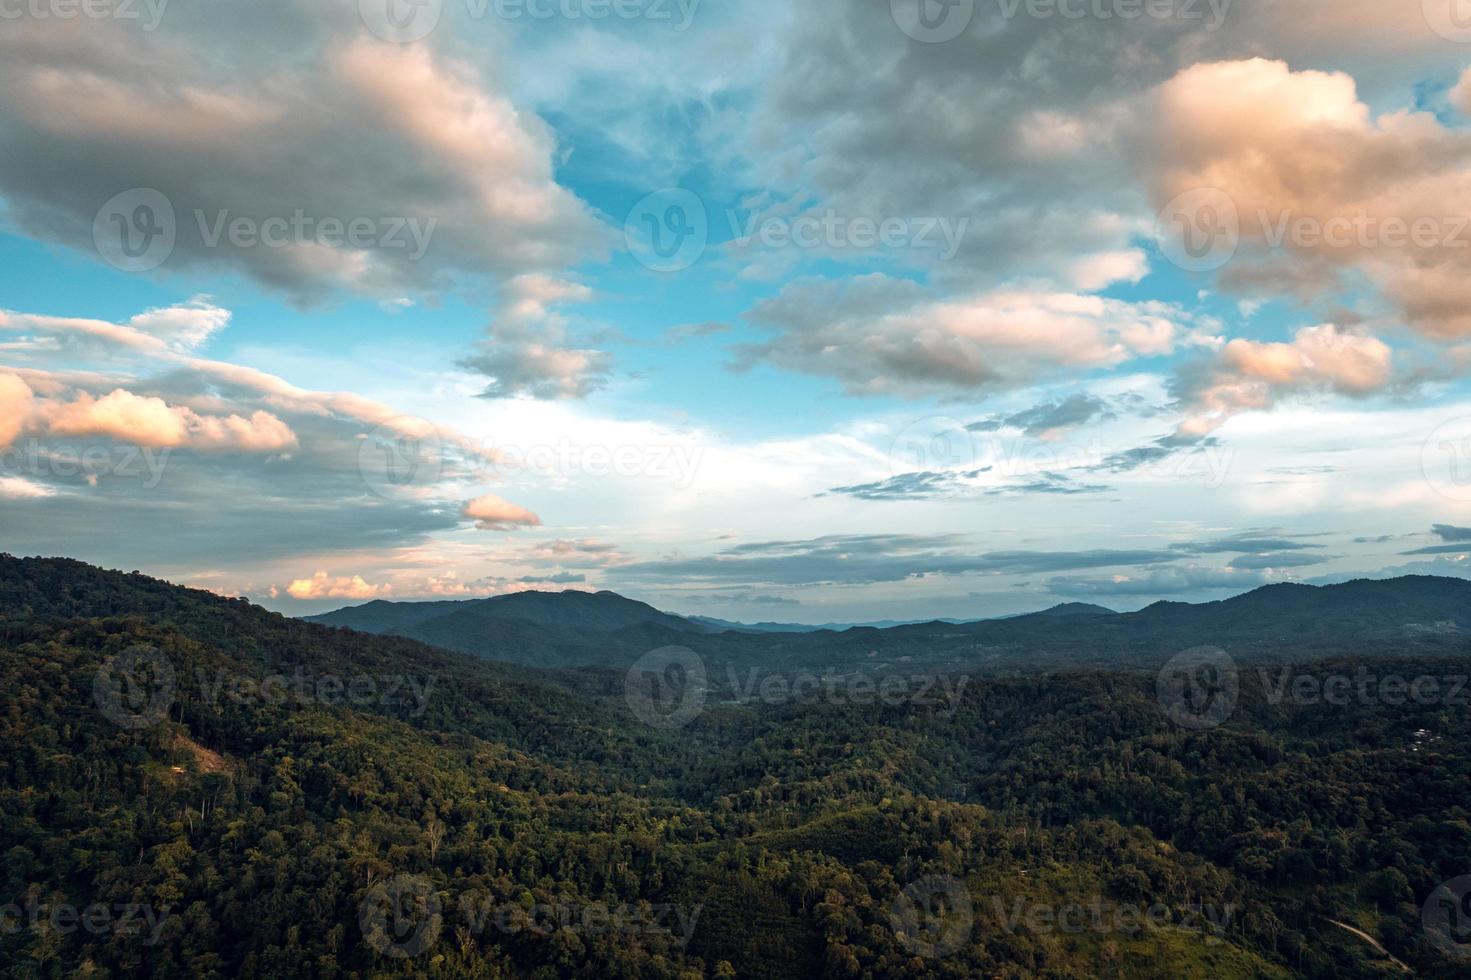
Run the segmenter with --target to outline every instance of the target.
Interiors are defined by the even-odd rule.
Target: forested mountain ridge
[[[0,963],[8,976],[879,977],[1372,977],[1404,974],[1335,921],[1366,931],[1423,977],[1463,976],[1461,950],[1425,922],[1452,893],[1437,888],[1471,872],[1471,724],[1457,679],[1468,672],[1467,648],[1413,658],[1399,648],[1349,650],[1288,672],[1246,666],[1204,693],[1231,706],[1206,726],[1173,716],[1158,671],[1075,671],[925,677],[954,699],[863,697],[855,685],[806,701],[768,693],[736,704],[710,699],[676,725],[645,715],[626,669],[540,671],[284,618],[241,602],[65,561],[0,559],[1,853]],[[1340,676],[1375,696],[1317,697]],[[1409,698],[1392,677],[1440,679]],[[94,914],[89,923],[52,912],[68,907]]]
[[[1087,604],[1066,604],[1041,612],[1002,619],[795,632],[727,629],[670,615],[612,593],[530,593],[457,603],[371,603],[309,618],[312,622],[404,636],[467,653],[537,666],[627,665],[647,650],[665,644],[687,644],[714,662],[744,666],[782,664],[791,669],[878,670],[919,663],[938,669],[1009,670],[1075,666],[1108,667],[1158,666],[1180,650],[1203,644],[1226,646],[1252,659],[1288,663],[1354,650],[1384,652],[1391,644],[1406,653],[1436,653],[1457,649],[1471,632],[1471,581],[1413,575],[1391,580],[1358,580],[1333,586],[1273,585],[1226,600],[1199,604],[1160,602],[1134,613],[1119,613]]]

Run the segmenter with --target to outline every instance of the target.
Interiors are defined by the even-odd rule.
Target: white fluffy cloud
[[[541,519],[535,514],[525,508],[507,501],[497,496],[486,494],[466,503],[462,510],[462,516],[476,522],[476,526],[482,530],[504,531],[522,527],[532,527],[541,525]]]
[[[1393,353],[1387,345],[1373,336],[1345,331],[1330,323],[1299,330],[1291,343],[1268,343],[1237,339],[1226,344],[1208,364],[1184,371],[1179,382],[1184,406],[1189,415],[1178,433],[1185,437],[1203,437],[1240,412],[1270,409],[1283,394],[1325,392],[1360,397],[1380,392],[1391,382]]]
[[[100,397],[78,390],[68,399],[36,399],[28,384],[15,374],[0,373],[0,399],[6,421],[0,432],[0,447],[10,446],[19,435],[28,432],[38,436],[75,437],[102,437],[145,447],[257,453],[283,452],[299,445],[295,433],[279,418],[261,410],[244,415],[203,415],[185,406],[171,405],[159,397],[141,396],[120,387]]]
[[[1350,76],[1341,72],[1293,71],[1285,62],[1257,59],[1192,65],[1162,85],[1140,109],[1141,153],[1151,195],[1157,205],[1202,188],[1220,191],[1235,205],[1243,250],[1222,274],[1226,284],[1300,293],[1323,293],[1343,283],[1344,273],[1359,274],[1382,291],[1398,318],[1435,337],[1471,336],[1471,132],[1446,127],[1431,113],[1404,110],[1374,117]]]
[[[329,599],[368,600],[391,594],[393,590],[387,586],[372,585],[359,575],[330,577],[326,571],[318,571],[311,578],[294,580],[288,584],[286,591],[293,598],[298,600]]]
[[[915,283],[873,275],[841,282],[809,281],[791,285],[779,296],[761,304],[749,315],[758,325],[779,332],[773,341],[745,350],[746,361],[766,360],[785,368],[838,378],[852,394],[972,394],[1028,385],[1058,373],[1112,367],[1135,358],[1166,355],[1188,334],[1185,314],[1165,303],[1134,303],[1088,295],[1015,289],[937,300]]]

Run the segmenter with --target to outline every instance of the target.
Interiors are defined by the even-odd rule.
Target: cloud
[[[1006,416],[1000,416],[970,424],[966,428],[970,431],[997,431],[1003,428],[1019,429],[1029,436],[1049,440],[1059,437],[1068,429],[1116,417],[1108,401],[1098,396],[1084,392],[1071,395],[1066,398],[1046,403]]]
[[[671,346],[677,346],[691,339],[707,337],[727,333],[732,329],[729,324],[713,321],[706,321],[697,323],[683,324],[672,327],[664,332],[662,339],[665,344]]]
[[[60,436],[104,436],[121,441],[149,447],[186,447],[200,450],[267,453],[281,452],[298,446],[297,436],[281,419],[262,410],[248,416],[204,416],[186,407],[172,406],[157,397],[141,397],[123,389],[117,389],[99,399],[81,391],[72,402],[44,405],[37,414],[45,422],[45,433]]]
[[[1471,238],[1465,218],[1471,208],[1471,131],[1446,127],[1429,112],[1402,110],[1373,117],[1348,73],[1291,69],[1285,61],[1258,59],[1194,64],[1160,86],[1138,109],[1139,148],[1152,202],[1159,207],[1179,195],[1209,187],[1229,198],[1239,216],[1242,251],[1222,272],[1224,285],[1282,289],[1306,296],[1342,289],[1349,274],[1369,282],[1408,324],[1435,338],[1471,336]]]
[[[1241,570],[1265,570],[1293,568],[1325,563],[1335,556],[1297,554],[1266,553],[1262,554],[1240,555],[1229,562],[1229,568]]]
[[[843,495],[866,500],[921,500],[952,496],[972,486],[975,479],[990,469],[986,468],[962,472],[956,471],[922,471],[899,474],[884,480],[863,484],[832,488],[824,494]]]
[[[864,500],[882,501],[905,500],[930,500],[966,495],[989,496],[1006,496],[1035,494],[1072,495],[1111,492],[1114,488],[1102,485],[1078,483],[1066,475],[1042,471],[1026,481],[1000,484],[985,484],[978,479],[993,468],[989,467],[968,471],[915,472],[902,474],[877,482],[833,488],[817,496],[842,495]]]
[[[1194,456],[1217,449],[1220,445],[1219,440],[1212,438],[1196,438],[1177,436],[1167,436],[1157,439],[1152,443],[1111,454],[1103,459],[1093,470],[1098,472],[1121,473],[1130,472],[1146,468],[1159,468],[1168,461],[1184,456]]]
[[[26,426],[33,409],[33,393],[28,385],[17,375],[0,372],[0,448],[10,446]]]
[[[1187,417],[1181,424],[1176,436],[1182,439],[1199,439],[1241,412],[1270,409],[1284,395],[1326,392],[1360,398],[1386,390],[1392,378],[1392,350],[1377,338],[1344,330],[1332,324],[1298,329],[1291,343],[1267,343],[1235,338],[1207,361],[1185,365],[1177,374],[1173,386]]]
[[[1306,544],[1288,537],[1278,536],[1256,532],[1242,532],[1225,538],[1173,544],[1171,548],[1185,553],[1201,555],[1205,554],[1292,551],[1306,550],[1321,547],[1314,544]]]
[[[1279,580],[1262,570],[1220,569],[1188,565],[1155,569],[1142,573],[1120,574],[1108,577],[1061,576],[1048,579],[1047,590],[1056,595],[1076,597],[1099,596],[1146,596],[1183,595],[1208,591],[1243,591]]]
[[[627,556],[617,544],[589,539],[576,540],[554,540],[533,545],[521,551],[507,556],[508,560],[549,561],[571,568],[594,568],[617,564],[626,560]]]
[[[1434,524],[1431,531],[1445,542],[1471,542],[1471,528],[1442,524]]]
[[[56,317],[0,310],[0,330],[27,333],[23,342],[51,353],[64,352],[91,353],[129,349],[140,355],[170,352],[182,353],[202,346],[208,339],[228,325],[231,314],[201,295],[179,305],[148,310],[122,323],[83,318]],[[40,346],[44,337],[56,342],[49,347]]]
[[[505,531],[523,527],[532,527],[541,525],[541,519],[535,514],[521,506],[513,504],[493,495],[484,495],[466,503],[461,512],[463,517],[476,521],[476,525],[480,530]]]
[[[616,570],[616,576],[635,581],[655,580],[680,583],[725,581],[745,585],[869,584],[925,577],[971,574],[1020,574],[1165,562],[1177,556],[1169,552],[1138,550],[1105,550],[1049,552],[1031,551],[997,551],[977,553],[964,535],[834,535],[807,541],[764,542],[737,546],[704,558],[677,557],[626,565]]]
[[[536,116],[519,109],[471,64],[442,55],[429,45],[394,45],[365,37],[352,10],[316,5],[292,10],[280,36],[262,35],[258,21],[242,28],[234,17],[178,19],[169,32],[142,32],[116,20],[22,20],[9,22],[0,43],[0,185],[14,221],[29,235],[92,251],[94,218],[105,201],[133,188],[152,188],[167,197],[176,215],[177,241],[164,269],[211,267],[237,271],[299,300],[319,299],[337,288],[390,300],[410,291],[436,291],[462,277],[503,279],[527,272],[564,267],[606,251],[606,231],[580,200],[557,184],[553,172],[555,138]],[[272,245],[255,244],[213,235],[237,219],[283,222]],[[372,233],[339,248],[318,223],[374,222]]]
[[[525,576],[519,579],[519,583],[528,585],[551,584],[571,584],[586,583],[586,578],[585,574],[564,572],[555,574],[542,576]]]
[[[278,453],[299,446],[295,433],[280,418],[261,410],[248,415],[203,415],[186,406],[170,405],[159,397],[141,396],[119,387],[99,398],[85,391],[76,392],[69,400],[50,398],[36,399],[27,384],[15,374],[0,373],[0,402],[5,408],[6,425],[0,431],[0,447],[11,445],[24,431],[39,436],[72,437],[102,437],[149,448],[188,448],[210,452]]]
[[[481,352],[461,360],[461,366],[492,378],[481,396],[488,398],[525,397],[544,399],[583,398],[606,385],[612,369],[612,356],[604,351],[567,347],[568,322],[555,308],[562,303],[588,301],[593,296],[587,286],[545,275],[524,275],[508,283]]]
[[[55,490],[22,477],[8,477],[0,476],[0,499],[10,500],[37,499],[46,498],[55,495]]]
[[[337,599],[368,600],[391,594],[393,590],[390,586],[371,585],[360,576],[340,577],[330,577],[326,571],[318,571],[311,578],[294,580],[287,586],[286,593],[296,600]]]
[[[759,303],[747,316],[756,324],[777,334],[769,343],[741,348],[741,367],[764,361],[792,370],[840,379],[849,394],[924,397],[936,394],[967,395],[1025,386],[1058,374],[1116,366],[1134,358],[1167,355],[1175,349],[1182,312],[1166,303],[1138,303],[1067,293],[1004,291],[948,300],[933,300],[920,285],[875,274],[839,282],[804,280],[788,285],[779,296]]]
[[[1471,544],[1448,544],[1450,545],[1429,546],[1399,553],[1403,556],[1436,555],[1449,554],[1464,554],[1471,551]]]

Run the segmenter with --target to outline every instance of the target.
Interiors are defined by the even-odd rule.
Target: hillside
[[[20,908],[141,908],[140,931],[50,929],[43,917],[0,935],[0,960],[13,976],[414,977],[1379,977],[1393,974],[1370,946],[1330,921],[1353,924],[1428,978],[1462,975],[1420,921],[1421,906],[1471,855],[1471,742],[1466,707],[1451,703],[1274,701],[1270,674],[1242,671],[1237,710],[1218,729],[1182,729],[1165,717],[1152,675],[1078,670],[948,683],[954,700],[864,700],[847,688],[812,702],[775,698],[705,706],[674,728],[647,723],[618,669],[541,671],[284,618],[241,602],[64,560],[0,558],[0,735],[0,845],[5,889]],[[1314,665],[1314,673],[1465,674],[1465,643],[1455,657],[1409,659],[1392,649]],[[1436,583],[1398,584],[1414,617]],[[1096,927],[1059,928],[1074,909]]]
[[[310,618],[313,622],[404,636],[483,657],[546,667],[629,664],[652,648],[684,644],[721,667],[780,666],[784,669],[871,671],[920,664],[934,668],[997,672],[1044,667],[1156,667],[1184,649],[1205,645],[1219,646],[1246,660],[1289,663],[1333,654],[1390,650],[1426,654],[1458,649],[1471,630],[1471,582],[1449,578],[1409,577],[1320,587],[1296,585],[1269,586],[1223,601],[1198,604],[1163,602],[1124,615],[1091,604],[1066,604],[1028,615],[960,623],[930,622],[883,628],[855,627],[840,631],[817,629],[800,631],[722,629],[658,612],[648,605],[610,593],[528,593],[460,603],[374,603]]]

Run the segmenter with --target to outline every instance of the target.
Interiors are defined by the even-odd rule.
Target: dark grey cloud
[[[953,496],[966,488],[968,482],[989,471],[992,467],[985,467],[967,471],[922,471],[900,474],[881,481],[833,488],[818,496],[843,495],[866,500],[925,500]]]
[[[861,535],[825,537],[806,541],[771,542],[742,545],[713,555],[693,558],[678,557],[626,565],[612,571],[612,576],[633,581],[728,582],[747,584],[799,585],[828,583],[863,584],[897,581],[931,575],[992,574],[1023,574],[1161,563],[1176,557],[1172,552],[1143,550],[1035,551],[1005,551],[975,552],[970,538],[960,535]]]
[[[1208,554],[1297,551],[1321,547],[1315,544],[1305,543],[1292,536],[1275,536],[1254,532],[1243,532],[1223,538],[1173,544],[1172,548],[1186,554]]]
[[[1104,485],[1079,483],[1063,474],[1043,472],[1028,480],[993,486],[977,486],[973,481],[979,476],[992,470],[992,466],[968,471],[924,471],[907,473],[872,483],[833,488],[817,496],[840,495],[867,500],[929,500],[962,496],[1076,495],[1113,492],[1115,488]]]
[[[1044,472],[1031,481],[995,488],[989,488],[984,492],[989,496],[1003,496],[1029,494],[1074,495],[1113,492],[1115,488],[1104,485],[1079,483],[1064,475]]]
[[[591,349],[569,350],[554,350],[530,340],[490,340],[487,352],[461,358],[459,367],[487,376],[490,380],[479,396],[488,399],[520,397],[548,400],[585,397],[606,386],[613,372],[613,357],[610,353]]]
[[[1432,533],[1439,537],[1443,542],[1471,542],[1471,528],[1442,524],[1437,524],[1432,526]]]
[[[1200,453],[1208,449],[1218,448],[1222,443],[1214,437],[1199,439],[1183,438],[1171,435],[1159,438],[1154,443],[1111,454],[1091,470],[1097,472],[1122,473],[1159,465],[1176,457]]]
[[[1139,218],[1152,218],[1153,206],[1138,191],[1138,169],[1130,160],[1148,144],[1119,122],[1121,104],[1195,63],[1262,56],[1353,71],[1371,105],[1375,91],[1401,90],[1405,70],[1423,78],[1430,63],[1452,78],[1461,66],[1452,45],[1437,44],[1418,6],[1356,0],[1306,0],[1286,6],[1273,0],[1235,0],[1214,17],[1211,4],[1168,4],[1170,16],[1130,18],[1005,16],[1004,4],[977,2],[962,34],[942,44],[916,43],[896,28],[889,3],[814,0],[790,7],[781,65],[758,106],[759,146],[797,149],[775,154],[770,166],[778,178],[798,174],[793,190],[846,213],[876,216],[977,215],[954,262],[933,264],[933,277],[980,288],[1024,276],[1076,277],[1079,258],[1130,249]],[[946,11],[953,15],[970,6],[953,4]]]
[[[1017,428],[1033,438],[1055,430],[1080,426],[1091,422],[1113,419],[1116,415],[1109,402],[1102,398],[1088,393],[1078,393],[1060,400],[1041,404],[1014,414],[982,420],[966,426],[968,431],[991,432],[1006,428]]]
[[[1399,553],[1403,556],[1457,554],[1471,552],[1471,543],[1464,544],[1453,544],[1433,546],[1429,546]]]
[[[563,572],[544,576],[525,576],[518,579],[519,584],[571,584],[586,583],[586,575],[575,573]]]
[[[1336,556],[1297,554],[1264,553],[1243,555],[1232,559],[1228,564],[1230,568],[1250,571],[1302,567],[1324,563]]]
[[[1050,579],[1047,584],[1049,592],[1059,596],[1076,597],[1105,596],[1129,596],[1152,597],[1204,593],[1239,592],[1270,583],[1273,579],[1256,570],[1207,568],[1198,566],[1172,566],[1121,577],[1061,576]]]

